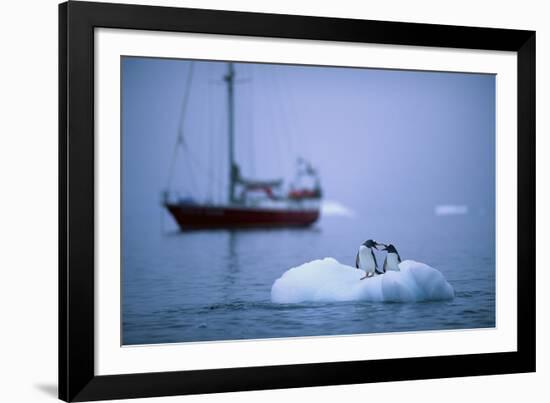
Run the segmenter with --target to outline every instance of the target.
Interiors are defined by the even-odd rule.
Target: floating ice
[[[468,206],[464,205],[439,205],[434,208],[434,212],[436,216],[461,215],[469,214],[468,213]]]
[[[355,217],[356,213],[354,211],[341,203],[337,201],[329,200],[324,200],[321,205],[321,214],[324,216],[330,216]]]
[[[402,261],[399,266],[401,271],[397,272],[390,272],[370,278],[359,280],[365,275],[364,271],[340,263],[331,257],[326,259],[312,261],[290,269],[274,282],[271,291],[271,301],[276,303],[355,301],[396,302],[431,301],[454,299],[454,290],[439,271],[425,264],[410,260]]]

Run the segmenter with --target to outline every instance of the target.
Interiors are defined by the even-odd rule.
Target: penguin
[[[393,244],[389,244],[382,249],[384,251],[388,251],[383,265],[383,272],[390,271],[400,271],[399,264],[401,260],[400,256],[397,250]]]
[[[378,266],[374,252],[372,248],[378,249],[379,244],[376,241],[369,239],[362,244],[359,248],[359,250],[356,256],[356,269],[363,269],[367,274],[360,280],[370,277],[374,276],[376,272],[376,274],[382,274],[378,267]]]

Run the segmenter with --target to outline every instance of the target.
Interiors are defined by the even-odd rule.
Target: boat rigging
[[[199,229],[255,227],[302,227],[311,225],[319,219],[322,194],[319,174],[307,160],[298,157],[296,177],[286,190],[282,179],[262,180],[243,177],[240,167],[235,157],[235,94],[234,87],[236,74],[234,63],[228,62],[226,73],[223,77],[226,87],[227,93],[228,179],[227,201],[220,203],[200,203],[191,198],[174,198],[170,188],[177,152],[177,148],[184,145],[182,122],[180,124],[170,170],[167,188],[163,193],[163,204],[182,230]],[[182,107],[182,121],[184,118],[188,103],[194,66],[190,65]],[[312,186],[303,186],[304,178],[308,179]]]

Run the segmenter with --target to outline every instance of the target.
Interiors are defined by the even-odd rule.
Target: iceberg
[[[321,212],[322,216],[339,216],[343,217],[352,218],[356,216],[356,213],[351,209],[339,202],[330,200],[324,200],[321,205]]]
[[[436,216],[462,215],[464,215],[468,214],[468,206],[464,205],[439,205],[434,208],[434,212]]]
[[[281,304],[308,302],[370,301],[375,302],[412,302],[449,300],[454,298],[454,289],[446,280],[440,271],[423,263],[410,260],[405,260],[399,264],[400,271],[389,271],[384,274],[362,280],[360,280],[366,273],[362,270],[342,264],[335,259],[330,257],[319,260],[315,260],[287,270],[272,286],[271,293],[271,302]]]

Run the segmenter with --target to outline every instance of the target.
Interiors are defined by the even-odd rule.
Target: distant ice
[[[356,213],[354,211],[337,201],[326,200],[321,203],[321,215],[326,216],[334,216],[355,217]]]
[[[447,300],[454,298],[454,289],[439,271],[423,263],[407,260],[400,263],[400,272],[390,272],[367,279],[359,280],[365,275],[364,271],[340,263],[331,257],[326,259],[312,261],[290,269],[274,282],[271,291],[271,299],[273,303],[323,302],[350,301],[403,302]]]
[[[458,215],[463,215],[468,214],[468,206],[466,205],[437,205],[434,210],[435,215],[439,216]]]

